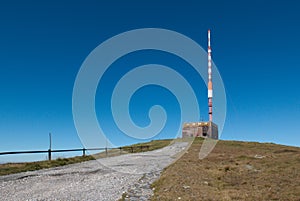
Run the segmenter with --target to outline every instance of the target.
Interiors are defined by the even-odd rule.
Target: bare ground
[[[129,187],[138,183],[145,174],[160,172],[174,160],[174,155],[185,150],[188,142],[177,142],[161,149],[142,153],[129,154],[87,161],[82,163],[73,164],[52,168],[0,176],[0,200],[6,201],[41,200],[96,200],[111,201],[118,200]]]

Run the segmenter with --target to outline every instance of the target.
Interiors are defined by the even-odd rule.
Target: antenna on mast
[[[209,117],[209,121],[212,122],[212,100],[213,94],[212,77],[212,63],[211,54],[212,50],[211,52],[210,34],[210,30],[208,30],[208,106],[209,112],[208,110]]]

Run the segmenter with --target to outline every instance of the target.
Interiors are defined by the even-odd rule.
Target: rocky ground
[[[177,142],[172,145],[158,150],[148,152],[124,155],[84,162],[79,164],[75,164],[54,168],[3,176],[0,177],[0,200],[10,201],[27,200],[119,200],[124,194],[125,200],[148,200],[151,196],[153,192],[150,186],[152,182],[158,178],[162,170],[176,159],[179,153],[183,151],[187,146],[187,142]]]

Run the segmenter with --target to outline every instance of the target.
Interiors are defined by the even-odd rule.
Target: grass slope
[[[24,163],[11,163],[1,164],[0,167],[0,176],[22,172],[38,170],[48,168],[62,166],[64,165],[77,163],[95,159],[91,156],[76,156],[78,157],[66,158],[59,158],[55,160],[47,161],[28,162]]]
[[[300,200],[300,148],[279,145],[267,143],[243,142],[225,141],[219,141],[214,150],[210,153],[208,157],[202,160],[198,158],[199,151],[203,140],[197,138],[187,152],[177,161],[165,169],[160,179],[153,184],[155,191],[152,200],[193,200],[197,201],[202,200],[285,200]]]

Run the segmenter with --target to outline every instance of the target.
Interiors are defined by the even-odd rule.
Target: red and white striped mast
[[[208,106],[209,112],[208,110],[209,117],[209,121],[212,122],[212,100],[213,94],[212,77],[212,61],[211,54],[212,50],[211,52],[210,35],[210,30],[208,30]]]

